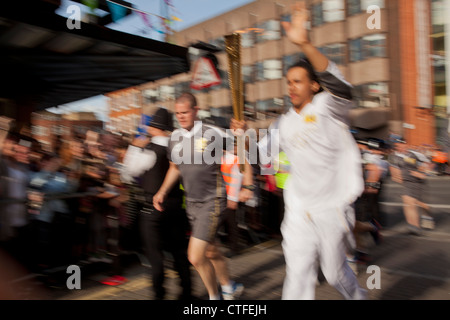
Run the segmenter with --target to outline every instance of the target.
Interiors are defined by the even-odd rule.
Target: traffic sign
[[[196,61],[194,68],[191,84],[191,88],[198,90],[211,87],[211,86],[218,85],[222,82],[219,75],[210,58],[202,57]]]

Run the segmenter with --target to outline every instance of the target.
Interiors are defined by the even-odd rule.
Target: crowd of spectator
[[[41,273],[59,266],[97,262],[112,263],[114,256],[121,252],[139,252],[141,248],[141,240],[139,236],[139,212],[142,207],[142,191],[137,180],[127,176],[123,166],[124,156],[134,137],[129,135],[120,135],[109,132],[97,132],[88,130],[84,135],[60,138],[51,150],[28,135],[16,132],[9,132],[3,141],[0,157],[0,250],[6,252],[32,272]],[[282,218],[281,205],[281,194],[268,178],[255,172],[261,191],[258,202],[240,205],[240,219],[236,222],[245,227],[248,234],[243,235],[244,241],[257,241],[267,237],[279,237],[279,227]],[[222,231],[224,245],[229,246],[228,229]],[[233,239],[235,244],[240,239]]]
[[[39,142],[24,134],[11,132],[4,138],[0,162],[1,183],[0,188],[1,199],[0,222],[0,238],[1,248],[32,271],[39,272],[56,266],[84,261],[99,261],[110,262],[111,243],[111,230],[124,229],[132,226],[133,218],[127,210],[128,190],[127,186],[120,178],[121,159],[129,143],[126,136],[118,136],[108,132],[100,134],[89,130],[85,136],[75,136],[65,140],[61,139],[52,151],[45,150]]]
[[[100,133],[88,130],[85,135],[61,139],[50,152],[45,150],[39,142],[24,134],[9,132],[3,141],[0,157],[0,248],[33,272],[39,272],[62,265],[98,262],[112,263],[111,252],[140,250],[140,242],[138,229],[141,191],[137,182],[122,173],[124,156],[134,137],[106,132]],[[250,240],[257,241],[265,238],[280,237],[280,227],[283,216],[283,186],[288,174],[289,161],[280,160],[279,172],[273,176],[261,175],[255,171],[258,200],[253,205],[240,204],[240,213],[236,223],[245,225]],[[427,166],[426,173],[430,176],[448,174],[448,160],[445,152],[432,146],[409,147]],[[385,147],[380,154],[379,148],[368,148],[364,157],[369,160],[369,152],[389,162],[394,151]],[[224,244],[229,244],[237,252],[236,239],[225,239]]]

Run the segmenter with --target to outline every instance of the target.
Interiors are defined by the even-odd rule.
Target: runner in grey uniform
[[[163,184],[153,198],[154,207],[162,212],[165,198],[180,176],[186,195],[186,210],[191,223],[192,234],[189,242],[188,253],[189,260],[199,273],[208,292],[210,299],[215,300],[222,297],[227,300],[234,300],[242,293],[243,285],[230,280],[227,263],[225,259],[215,243],[215,237],[226,206],[226,189],[220,169],[223,147],[224,132],[217,128],[205,125],[200,122],[196,122],[198,108],[196,99],[191,93],[184,93],[175,101],[175,114],[181,128],[174,131],[171,135],[169,149],[169,157],[171,163]],[[247,188],[240,196],[241,200],[245,201],[253,195]],[[252,178],[251,174],[244,174],[244,183],[251,183]],[[217,280],[220,284],[222,289],[222,296],[218,291]],[[247,169],[251,168],[246,164]]]
[[[171,161],[177,165],[181,175],[186,198],[186,208],[192,228],[192,236],[196,238],[209,242],[213,242],[215,238],[218,227],[222,221],[222,214],[226,207],[226,187],[220,169],[220,160],[223,152],[219,141],[216,145],[211,137],[213,136],[222,139],[223,146],[225,146],[225,133],[222,129],[212,126],[204,124],[198,120],[195,124],[192,130],[188,131],[182,128],[175,130],[172,134],[168,150],[168,156]],[[211,155],[211,159],[217,160],[209,164],[205,162],[204,154]]]

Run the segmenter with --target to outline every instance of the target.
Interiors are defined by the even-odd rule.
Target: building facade
[[[431,36],[432,42],[433,83],[434,93],[434,106],[436,118],[436,136],[437,143],[441,145],[445,149],[450,153],[450,141],[449,137],[450,129],[449,121],[450,107],[450,100],[448,97],[448,85],[450,81],[450,22],[448,18],[450,15],[450,0],[432,0],[432,16],[431,14],[432,30]]]
[[[109,122],[106,126],[107,131],[114,131],[131,134],[134,133],[140,122],[141,116],[144,112],[142,107],[143,103],[143,94],[137,87],[132,87],[106,94],[105,96],[108,98],[109,108]]]
[[[39,141],[45,150],[50,151],[55,151],[56,146],[63,141],[75,136],[85,137],[84,136],[88,130],[91,130],[101,132],[104,125],[102,121],[97,119],[94,113],[86,112],[82,112],[67,114],[57,114],[44,110],[45,111],[33,112],[31,115],[31,134],[33,138]]]
[[[351,113],[352,125],[360,136],[372,136],[386,139],[391,131],[403,135],[412,145],[435,144],[436,134],[435,95],[442,95],[442,88],[434,82],[435,72],[429,58],[434,49],[430,36],[434,32],[432,26],[432,1],[421,0],[308,0],[311,17],[311,42],[337,64],[345,77],[354,87],[355,107]],[[232,115],[232,103],[228,80],[228,64],[224,36],[233,33],[241,33],[241,57],[244,86],[245,115],[255,127],[267,127],[271,121],[290,107],[285,78],[287,67],[303,55],[287,38],[280,22],[289,19],[290,7],[295,0],[258,0],[171,35],[169,41],[190,48],[192,67],[198,58],[209,52],[193,48],[194,44],[201,42],[213,45],[220,51],[214,53],[222,83],[206,89],[196,90],[191,88],[192,72],[180,74],[154,82],[135,87],[135,94],[143,113],[150,114],[161,105],[173,111],[174,98],[184,91],[191,91],[198,98],[201,118],[225,126]],[[111,107],[117,104],[115,100],[124,98],[119,96],[111,99]],[[110,127],[115,129],[114,118],[110,113]]]

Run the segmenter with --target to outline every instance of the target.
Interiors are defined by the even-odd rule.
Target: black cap
[[[168,110],[164,108],[159,108],[153,116],[150,122],[149,126],[157,128],[161,130],[173,131],[172,119],[172,115],[171,114]]]

